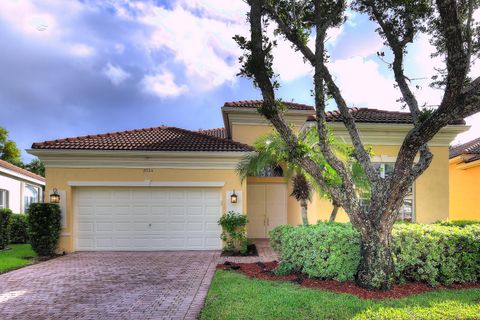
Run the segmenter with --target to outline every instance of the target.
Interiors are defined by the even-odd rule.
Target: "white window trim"
[[[8,209],[9,207],[9,191],[5,189],[0,189],[0,193],[4,193],[4,195],[3,200],[4,198],[4,203],[0,203],[0,209]]]

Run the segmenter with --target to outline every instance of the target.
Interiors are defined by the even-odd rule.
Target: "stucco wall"
[[[480,207],[479,203],[480,189],[480,161],[476,161],[476,163],[472,163],[470,167],[462,169],[463,163],[458,164],[454,163],[449,164],[450,203],[450,220],[480,220]]]
[[[9,195],[8,204],[9,208],[15,213],[21,213],[22,207],[21,209],[22,203],[22,182],[18,180],[4,175],[0,175],[0,189],[7,190]]]
[[[73,250],[74,228],[73,224],[74,202],[73,196],[75,188],[80,188],[69,186],[68,181],[144,181],[146,180],[168,182],[168,181],[197,182],[225,182],[222,192],[222,211],[226,210],[226,192],[234,189],[238,191],[242,190],[243,198],[243,210],[246,211],[246,183],[242,184],[235,171],[222,169],[216,170],[208,169],[151,169],[153,172],[145,172],[144,169],[130,168],[121,169],[109,168],[97,168],[93,169],[81,168],[58,168],[50,167],[46,169],[46,177],[47,181],[46,190],[50,190],[54,188],[66,191],[66,227],[62,232],[59,247],[59,251],[65,251],[70,252]]]

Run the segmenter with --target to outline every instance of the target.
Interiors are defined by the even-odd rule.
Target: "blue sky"
[[[24,0],[0,0],[0,37],[2,44],[0,55],[0,126],[5,127],[22,150],[24,159],[31,159],[24,150],[29,148],[32,142],[65,137],[163,125],[169,125],[192,129],[219,127],[223,125],[219,108],[227,101],[260,98],[259,92],[253,88],[250,81],[236,77],[238,70],[237,58],[240,52],[231,38],[236,34],[248,34],[245,18],[247,7],[242,0],[223,1],[219,0],[138,1],[128,0],[106,1]],[[366,17],[351,13],[348,22],[339,29],[330,30],[328,45],[331,57],[330,67],[351,106],[398,110],[399,93],[393,86],[392,77],[386,65],[377,58],[375,52],[384,50],[381,39],[373,32],[375,27]],[[284,99],[310,104],[311,70],[286,42],[280,41],[276,52],[275,68],[280,75],[281,86],[278,95]],[[419,37],[417,43],[410,48],[406,69],[410,77],[429,78],[439,61],[430,59],[431,48],[426,37]],[[428,87],[428,79],[418,81],[420,89],[416,91],[420,101],[432,106],[438,103],[442,93]],[[477,125],[457,140],[464,141],[480,134],[480,118],[476,116],[468,121]]]

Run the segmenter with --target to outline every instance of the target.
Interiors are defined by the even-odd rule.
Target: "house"
[[[297,224],[301,221],[299,204],[290,196],[291,184],[275,170],[263,177],[251,177],[242,182],[236,172],[237,163],[252,149],[250,145],[260,136],[272,131],[272,127],[256,110],[262,101],[226,102],[221,109],[225,128],[193,131],[167,126],[70,138],[34,143],[28,152],[39,157],[46,165],[47,190],[58,189],[61,196],[64,228],[61,236],[60,249],[68,252],[78,250],[166,250],[219,249],[221,245],[217,222],[221,214],[230,210],[247,213],[249,221],[247,229],[249,238],[266,238],[270,230],[281,224]],[[434,158],[430,167],[414,184],[399,215],[400,219],[428,222],[448,218],[449,198],[448,170],[449,144],[457,134],[466,130],[465,121],[454,121],[438,133],[430,143]],[[396,155],[406,133],[412,126],[411,116],[407,113],[354,108],[350,111],[355,118],[365,144],[373,146],[373,160],[385,176],[391,172]],[[297,131],[311,124],[315,112],[312,106],[286,102],[285,118]],[[315,197],[309,207],[308,215],[311,222],[328,218],[332,206],[327,200]],[[327,121],[338,138],[348,140],[348,135],[337,112],[328,112]],[[345,213],[340,212],[337,220],[347,221]]]
[[[455,220],[480,220],[480,207],[478,204],[478,198],[480,194],[480,137],[471,141],[454,147],[450,149],[449,172],[450,200],[450,219]]]
[[[26,210],[30,204],[43,201],[43,196],[45,185],[45,180],[43,177],[2,160],[0,160],[0,209],[6,208],[10,209],[15,213],[26,213]]]

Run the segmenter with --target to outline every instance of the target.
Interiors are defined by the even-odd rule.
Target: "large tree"
[[[8,138],[8,131],[0,126],[0,159],[8,162],[18,166],[22,166],[21,156],[21,152],[18,148],[15,142]]]
[[[251,37],[238,36],[234,37],[245,53],[240,59],[242,65],[241,74],[253,80],[263,96],[263,103],[257,110],[268,119],[288,145],[290,156],[324,188],[345,210],[354,226],[361,234],[361,260],[356,279],[360,286],[370,289],[388,289],[393,285],[394,273],[391,246],[391,231],[404,197],[412,184],[429,166],[433,157],[427,143],[445,126],[451,121],[469,116],[480,111],[480,78],[473,80],[468,78],[471,62],[478,52],[478,31],[472,15],[478,4],[475,0],[356,0],[351,3],[351,9],[369,16],[378,26],[377,31],[391,52],[393,61],[390,66],[403,101],[412,115],[413,125],[401,145],[392,175],[383,179],[371,162],[370,156],[361,139],[354,119],[350,113],[347,103],[327,64],[328,54],[325,45],[328,30],[345,23],[347,3],[341,0],[247,0],[250,7],[248,18]],[[271,22],[275,22],[277,32],[293,46],[314,69],[313,78],[319,149],[329,165],[338,173],[342,180],[340,185],[332,187],[324,182],[324,167],[313,160],[299,147],[298,138],[286,122],[283,113],[284,107],[274,93],[279,85],[274,69],[272,49],[275,44],[268,36],[267,25]],[[438,49],[436,54],[444,58],[445,67],[440,69],[436,84],[444,90],[440,105],[434,111],[421,108],[411,88],[412,84],[404,70],[404,60],[407,53],[407,46],[414,41],[419,33],[430,34],[432,44]],[[345,163],[333,152],[329,143],[325,115],[326,97],[332,97],[341,115],[355,151],[355,155],[362,167],[369,182],[371,190],[367,206],[357,194],[355,182]],[[308,47],[309,37],[315,37],[315,48]],[[418,153],[419,160],[414,162]]]

